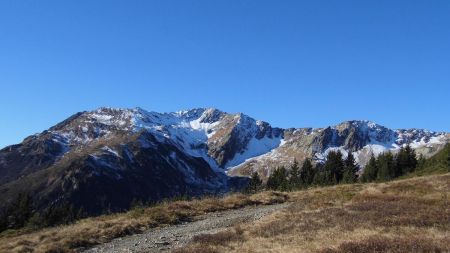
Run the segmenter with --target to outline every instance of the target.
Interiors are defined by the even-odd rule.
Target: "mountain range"
[[[310,157],[315,163],[322,163],[330,150],[340,150],[345,156],[351,151],[360,165],[364,166],[370,156],[387,151],[395,152],[402,146],[407,144],[426,157],[436,154],[450,139],[450,134],[419,129],[390,129],[369,121],[346,121],[334,126],[323,128],[293,128],[285,129],[273,127],[267,122],[256,120],[242,113],[233,114],[210,108],[202,108],[170,113],[149,112],[140,108],[130,109],[100,108],[93,111],[77,113],[45,131],[25,138],[22,143],[0,149],[0,197],[5,205],[21,192],[31,194],[37,210],[68,203],[91,214],[98,214],[106,211],[118,211],[128,209],[134,200],[149,202],[180,196],[193,196],[222,193],[245,186],[247,176],[256,171],[264,178],[268,177],[274,168],[283,165],[287,166],[295,160],[300,162]]]

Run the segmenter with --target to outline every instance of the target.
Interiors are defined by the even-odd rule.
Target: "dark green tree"
[[[73,205],[66,202],[59,205],[50,207],[45,210],[41,215],[43,222],[45,223],[44,226],[52,226],[62,224],[68,224],[76,220],[77,210],[76,212],[73,206]]]
[[[352,153],[350,151],[347,157],[344,162],[344,167],[343,180],[341,180],[345,183],[353,183],[357,181],[358,174],[357,176],[357,174],[359,170],[359,166],[357,165],[354,157]]]
[[[312,184],[315,176],[316,170],[315,170],[311,161],[308,157],[303,163],[300,173],[300,177],[304,185],[307,186]]]
[[[245,192],[250,193],[255,193],[261,190],[262,186],[262,181],[259,176],[259,175],[256,171],[254,172],[253,172],[252,176],[248,185],[245,190]]]
[[[421,154],[420,155],[417,161],[417,165],[416,169],[423,169],[426,165],[426,161],[427,161],[425,157]]]
[[[389,151],[378,156],[377,161],[377,169],[378,167],[377,176],[377,180],[384,181],[390,180],[394,178],[395,176],[396,170],[395,168],[396,164],[394,158],[394,156]]]
[[[447,162],[447,167],[449,172],[450,170],[450,151],[447,155],[447,160],[446,158]]]
[[[408,144],[406,147],[401,147],[396,157],[396,170],[395,177],[398,177],[415,170],[417,165],[417,160],[415,152]]]
[[[406,169],[408,165],[408,156],[406,152],[404,147],[401,147],[397,154],[396,155],[395,159],[396,163],[396,166],[395,177],[398,177],[404,174]]]
[[[294,161],[290,168],[289,175],[289,184],[292,189],[298,189],[302,187],[302,181],[300,175],[300,169],[298,163],[296,159],[294,159]]]
[[[361,179],[362,182],[371,182],[375,180],[376,180],[378,172],[377,162],[376,159],[373,154],[372,155],[368,163],[365,167],[363,171],[363,173]]]
[[[327,181],[326,185],[327,184],[334,184],[338,183],[342,180],[344,169],[344,162],[342,158],[342,153],[339,151],[330,151],[327,156],[327,159],[324,165],[324,169],[328,178],[326,179]]]
[[[32,210],[33,210],[31,197],[27,194],[23,193],[20,193],[16,199],[12,204],[10,207],[9,215],[8,220],[8,227],[11,228],[18,228],[23,227],[31,216],[32,214]]]
[[[325,168],[323,164],[317,164],[316,167],[315,176],[314,174],[313,184],[319,186],[331,185],[333,181],[332,180],[331,170],[325,170]]]
[[[284,191],[288,189],[287,170],[283,166],[276,169],[275,170],[269,177],[267,183],[267,188],[271,190],[277,190]]]
[[[410,145],[407,145],[405,149],[406,152],[408,157],[408,163],[407,172],[412,172],[416,169],[417,165],[417,156],[414,149],[411,148]]]

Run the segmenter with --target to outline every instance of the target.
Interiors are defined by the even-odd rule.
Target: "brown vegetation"
[[[130,234],[139,233],[153,227],[175,224],[182,221],[195,220],[198,216],[206,213],[239,208],[251,205],[265,205],[285,202],[287,199],[287,194],[275,192],[265,192],[252,195],[234,194],[221,198],[211,197],[189,201],[178,201],[162,203],[152,207],[138,207],[126,213],[115,214],[85,219],[79,221],[71,225],[49,228],[31,232],[26,230],[4,233],[0,235],[0,252],[72,252],[82,248],[109,241],[115,238]]]
[[[223,198],[207,198],[196,200],[167,202],[151,207],[138,207],[129,212],[85,219],[71,225],[45,229],[38,231],[20,231],[4,233],[0,236],[0,252],[71,252],[129,234],[138,233],[153,227],[174,224],[184,221],[196,220],[202,214],[254,205],[280,203],[288,200],[292,203],[286,208],[251,224],[243,224],[215,234],[196,235],[189,246],[174,250],[177,253],[259,252],[386,252],[450,252],[450,174],[400,180],[387,183],[341,185],[286,193],[264,192],[253,195],[234,194]]]
[[[187,247],[177,250],[176,253],[201,252],[319,252],[323,253],[336,252],[450,252],[450,174],[409,179],[387,183],[343,185],[289,193],[290,199],[293,203],[287,208],[255,223],[241,226],[238,234],[234,228],[215,235],[204,235],[195,240]]]

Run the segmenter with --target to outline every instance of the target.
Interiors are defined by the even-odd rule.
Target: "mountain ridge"
[[[309,157],[315,162],[322,162],[330,150],[339,150],[345,155],[351,151],[360,165],[364,165],[370,155],[388,151],[395,151],[403,145],[409,144],[419,153],[428,156],[438,152],[450,138],[448,133],[416,129],[405,129],[393,130],[366,120],[345,121],[336,125],[323,128],[277,128],[264,121],[254,119],[242,113],[227,113],[214,108],[200,108],[168,113],[149,112],[141,108],[123,109],[103,107],[95,110],[80,112],[40,133],[28,137],[21,143],[0,149],[0,198],[9,200],[21,190],[32,191],[41,208],[66,202],[74,204],[77,208],[82,207],[90,213],[106,209],[123,210],[129,207],[133,199],[149,202],[176,196],[223,193],[243,185],[247,176],[257,170],[262,177],[268,177],[274,167],[291,164],[295,158],[300,162]]]

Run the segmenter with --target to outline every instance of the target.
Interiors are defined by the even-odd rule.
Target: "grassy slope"
[[[200,200],[170,202],[151,207],[135,209],[130,212],[80,220],[75,224],[33,231],[25,229],[17,231],[6,231],[0,235],[0,252],[44,252],[48,251],[71,252],[81,248],[109,241],[114,238],[143,231],[152,227],[174,224],[184,220],[192,220],[204,213],[243,207],[248,205],[281,203],[288,199],[293,203],[287,210],[270,216],[253,225],[237,227],[215,235],[198,236],[191,245],[179,252],[348,252],[383,252],[389,249],[394,252],[423,251],[450,251],[450,206],[449,202],[450,186],[450,174],[421,177],[414,176],[446,173],[445,160],[450,150],[450,145],[427,161],[425,165],[406,179],[387,183],[342,185],[281,194],[272,192],[265,192],[250,196],[237,194],[222,198],[207,198]]]
[[[25,229],[17,231],[6,231],[0,235],[0,252],[73,252],[86,247],[109,241],[115,238],[130,234],[139,233],[153,227],[162,226],[173,224],[188,220],[193,220],[200,215],[205,213],[238,208],[251,205],[263,205],[286,202],[287,198],[287,194],[274,192],[265,192],[253,195],[234,194],[223,198],[214,198],[212,197],[189,201],[176,201],[164,203],[155,206],[143,208],[136,208],[129,212],[84,219],[70,225],[48,228],[37,231],[28,231]]]
[[[407,177],[419,176],[437,174],[443,174],[449,172],[448,164],[447,163],[447,159],[450,154],[450,144],[447,144],[444,148],[435,155],[432,157],[426,160],[424,164],[420,166],[419,167],[416,171],[406,176]]]
[[[273,214],[253,224],[242,225],[213,235],[204,235],[196,236],[193,243],[187,247],[174,251],[178,253],[249,252],[361,252],[450,252],[450,174],[444,174],[407,179],[384,183],[343,185],[289,193],[289,198],[294,203],[287,209]]]

